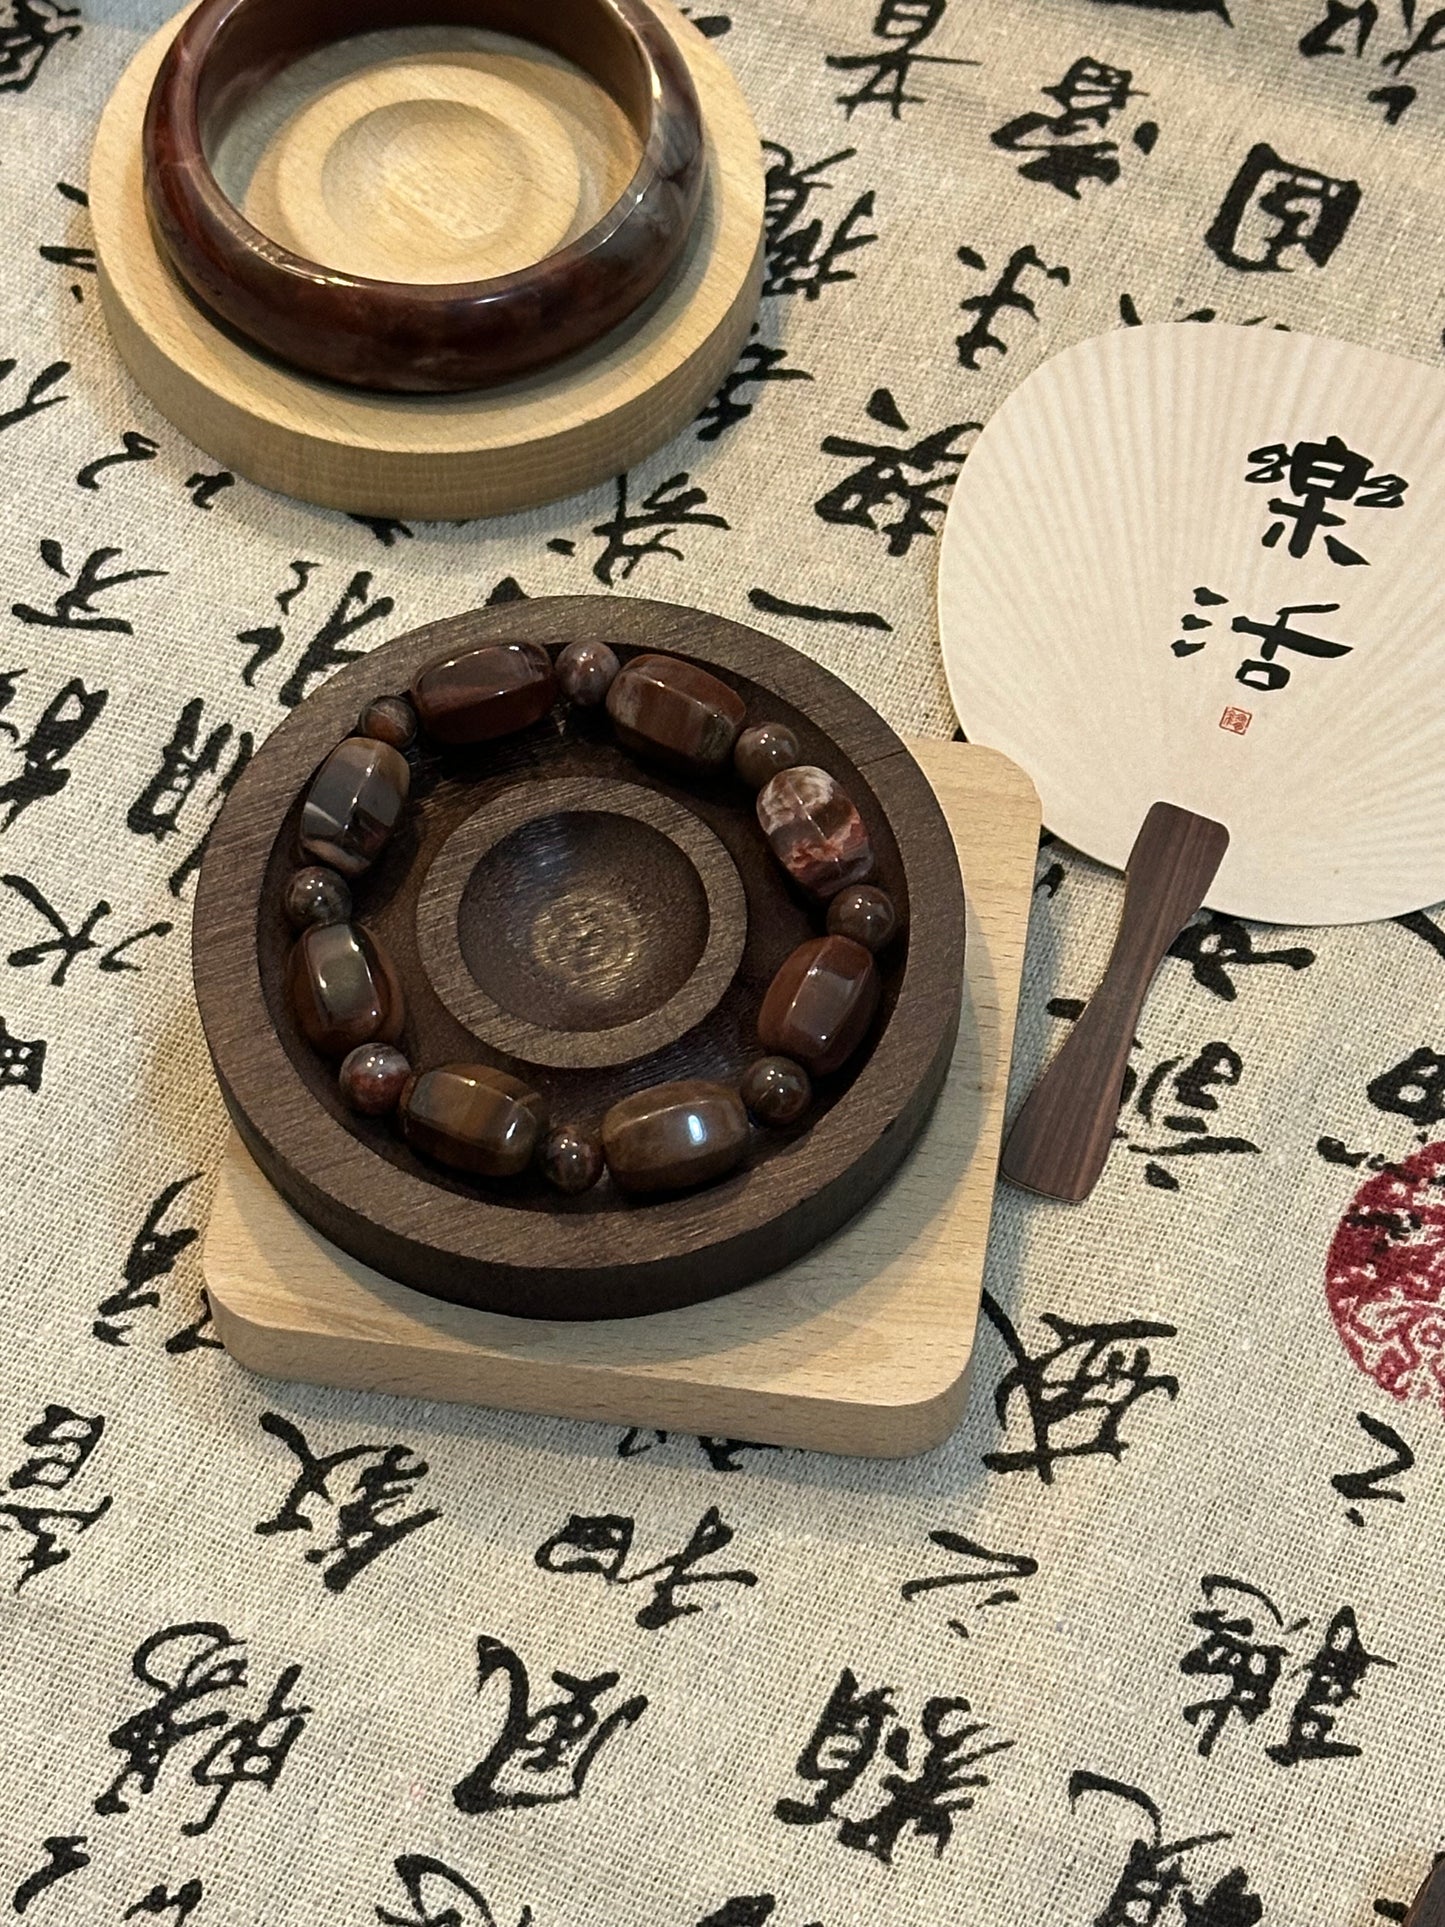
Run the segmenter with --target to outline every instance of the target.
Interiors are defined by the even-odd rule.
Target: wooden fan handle
[[[1202,904],[1227,849],[1230,834],[1224,825],[1165,802],[1155,802],[1146,815],[1127,862],[1125,899],[1118,932],[1104,977],[1067,1039],[1033,1089],[1013,1123],[1003,1153],[1001,1171],[1012,1183],[1047,1196],[1075,1203],[1087,1197],[1101,1173],[1110,1148],[1135,1029],[1148,989],[1171,943]]]

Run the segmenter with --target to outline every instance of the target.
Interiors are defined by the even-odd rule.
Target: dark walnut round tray
[[[200,1013],[223,1095],[243,1140],[277,1190],[319,1231],[362,1262],[425,1293],[499,1313],[554,1319],[626,1317],[672,1308],[728,1292],[799,1257],[857,1213],[897,1169],[926,1121],[952,1056],[963,979],[964,901],[951,834],[925,777],[883,720],[830,673],[767,635],[700,611],[628,598],[573,597],[505,605],[435,622],[378,649],[336,675],[272,734],[223,805],[203,862],[195,911],[193,968]],[[870,1038],[838,1074],[818,1080],[814,1104],[794,1131],[756,1132],[743,1169],[707,1188],[659,1199],[627,1198],[608,1181],[570,1200],[533,1174],[507,1181],[470,1180],[419,1158],[388,1122],[352,1116],[339,1097],[334,1073],[298,1032],[281,989],[291,934],[279,899],[296,857],[299,806],[312,774],[374,696],[403,691],[426,663],[494,639],[526,639],[553,648],[596,636],[621,656],[656,650],[694,659],[739,691],[751,722],[777,718],[796,730],[805,762],[825,767],[851,794],[872,837],[879,881],[904,913],[905,933],[879,959],[883,998]],[[676,1077],[736,1080],[759,1051],[754,1027],[766,988],[789,951],[824,927],[775,862],[755,817],[753,793],[734,776],[678,779],[642,763],[616,745],[606,714],[563,706],[527,732],[471,749],[415,753],[407,820],[358,891],[358,916],[382,938],[406,990],[405,1051],[417,1067],[485,1060],[526,1079],[561,1117],[595,1126],[619,1097]]]

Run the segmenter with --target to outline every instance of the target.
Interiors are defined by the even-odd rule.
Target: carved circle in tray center
[[[536,1064],[578,1070],[621,1064],[672,1043],[714,1009],[740,964],[748,931],[745,893],[733,859],[711,830],[681,804],[633,783],[573,779],[525,783],[464,822],[443,845],[422,883],[417,910],[418,944],[432,986],[458,1020],[492,1047]]]

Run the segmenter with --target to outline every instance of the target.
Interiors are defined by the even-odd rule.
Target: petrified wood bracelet
[[[297,368],[358,387],[397,392],[448,392],[492,386],[546,367],[602,338],[646,302],[682,253],[698,207],[706,168],[698,101],[686,65],[658,20],[640,0],[330,0],[202,0],[175,38],[157,75],[143,127],[143,178],[148,213],[162,251],[194,298],[239,333]],[[598,81],[626,113],[642,144],[638,167],[619,200],[586,232],[534,266],[482,281],[429,286],[356,276],[297,256],[256,229],[222,192],[209,160],[244,100],[294,60],[338,39],[402,25],[482,26],[528,39],[565,56]]]
[[[202,867],[194,921],[196,994],[220,1084],[244,1141],[275,1186],[319,1231],[378,1270],[435,1295],[521,1316],[607,1318],[663,1309],[728,1290],[790,1261],[847,1221],[897,1168],[926,1118],[950,1060],[961,986],[963,906],[953,842],[925,778],[880,718],[819,666],[741,624],[629,597],[523,601],[432,624],[349,665],[304,701],[259,751],[220,809]]]
[[[454,1170],[491,1180],[517,1178],[535,1162],[556,1191],[575,1196],[607,1173],[620,1189],[638,1196],[688,1190],[734,1171],[748,1151],[749,1122],[781,1130],[799,1125],[812,1101],[812,1077],[838,1072],[861,1046],[877,1012],[881,988],[873,957],[899,934],[898,910],[886,892],[869,884],[875,858],[862,818],[847,792],[822,768],[801,765],[798,740],[786,725],[765,721],[745,729],[746,706],[730,687],[702,667],[669,654],[640,654],[623,669],[608,644],[593,640],[566,645],[554,658],[534,642],[497,640],[444,658],[420,670],[407,698],[392,695],[368,703],[351,734],[330,753],[306,793],[299,824],[300,864],[285,885],[284,906],[297,934],[285,975],[292,1015],[315,1050],[337,1062],[340,1093],[352,1111],[371,1118],[396,1113],[404,1139],[426,1157]],[[649,1085],[610,1105],[595,1132],[575,1119],[553,1123],[543,1094],[488,1062],[457,1062],[417,1071],[398,1047],[405,1020],[405,996],[383,945],[353,918],[352,886],[370,870],[401,823],[411,782],[405,754],[422,737],[458,750],[517,734],[542,720],[560,698],[583,709],[602,705],[627,750],[685,775],[714,776],[729,765],[756,793],[757,819],[785,873],[826,915],[827,933],[798,944],[773,976],[756,1019],[762,1050],[736,1085],[697,1077]]]

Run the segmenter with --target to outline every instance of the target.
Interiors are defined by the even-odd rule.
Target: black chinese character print
[[[12,1897],[13,1912],[23,1916],[33,1901],[59,1881],[89,1865],[92,1856],[83,1850],[87,1842],[86,1835],[50,1836],[41,1843],[47,1857],[45,1863],[21,1881]]]
[[[951,424],[905,446],[895,442],[870,442],[829,434],[821,444],[823,453],[861,462],[860,466],[815,502],[815,512],[827,523],[865,528],[885,536],[889,556],[906,556],[917,537],[936,535],[935,520],[946,512],[945,493],[957,478],[968,451],[953,446],[957,437],[978,431],[978,421]],[[905,436],[912,432],[890,391],[881,387],[870,396],[866,411],[871,421]]]
[[[201,1174],[194,1173],[169,1183],[152,1202],[130,1247],[124,1264],[122,1289],[100,1300],[92,1334],[103,1343],[118,1347],[126,1346],[133,1325],[126,1321],[134,1312],[159,1308],[162,1298],[154,1283],[170,1274],[182,1252],[199,1239],[199,1229],[191,1225],[163,1229],[162,1221],[180,1196]]]
[[[1070,1806],[1076,1808],[1085,1793],[1096,1793],[1140,1810],[1149,1822],[1148,1832],[1137,1837],[1129,1847],[1125,1863],[1101,1913],[1094,1917],[1094,1927],[1213,1927],[1254,1927],[1263,1917],[1263,1903],[1250,1888],[1243,1866],[1238,1866],[1201,1892],[1187,1863],[1201,1848],[1231,1840],[1232,1834],[1222,1830],[1166,1841],[1160,1809],[1140,1788],[1081,1769],[1071,1774],[1068,1787]]]
[[[778,381],[813,381],[813,376],[807,370],[786,366],[786,352],[782,347],[765,343],[759,337],[760,325],[755,323],[738,361],[698,416],[696,430],[698,441],[715,442],[730,428],[748,417],[756,403],[756,397],[743,398],[743,390]]]
[[[181,1832],[192,1837],[210,1831],[235,1788],[246,1785],[268,1792],[274,1787],[312,1708],[287,1703],[301,1672],[296,1664],[282,1669],[258,1714],[235,1713],[234,1706],[210,1703],[248,1690],[246,1646],[218,1622],[192,1622],[161,1629],[140,1644],[132,1658],[132,1675],[148,1691],[151,1702],[123,1720],[109,1735],[110,1744],[125,1760],[113,1783],[94,1800],[94,1811],[106,1816],[129,1812],[133,1798],[149,1796],[172,1754],[206,1733],[214,1736],[190,1767],[191,1782],[214,1794],[205,1812],[182,1825]]]
[[[110,1494],[88,1509],[82,1505],[48,1505],[30,1494],[63,1491],[81,1475],[107,1426],[104,1418],[71,1411],[67,1405],[49,1405],[22,1438],[31,1450],[6,1481],[9,1490],[28,1494],[22,1499],[0,1498],[0,1535],[24,1534],[30,1540],[22,1556],[14,1591],[70,1559],[74,1541],[110,1511]]]
[[[55,0],[5,0],[0,10],[0,92],[23,93],[31,87],[52,50],[61,42],[82,32],[81,9]]]
[[[1027,1554],[992,1551],[959,1533],[940,1528],[928,1534],[930,1542],[966,1562],[964,1570],[911,1579],[901,1586],[901,1596],[906,1602],[941,1589],[960,1586],[981,1589],[974,1603],[978,1614],[1016,1602],[1021,1598],[1016,1585],[1038,1574],[1038,1562]],[[960,1619],[949,1619],[949,1628],[964,1639],[970,1636],[969,1627]]]
[[[1111,186],[1120,176],[1119,146],[1115,140],[1080,140],[1075,137],[1104,129],[1138,95],[1131,72],[1084,55],[1073,62],[1059,81],[1039,90],[1056,102],[1061,112],[1054,115],[1033,111],[1019,116],[993,131],[990,139],[998,148],[1031,156],[1017,170],[1022,177],[1045,183],[1071,198],[1080,200],[1082,184],[1092,179]],[[1158,126],[1147,119],[1137,125],[1131,138],[1141,153],[1148,154],[1157,142]]]
[[[114,467],[154,461],[159,452],[160,444],[152,437],[139,431],[125,431],[122,436],[121,450],[98,458],[83,466],[76,476],[76,483],[80,488],[94,492],[100,491],[100,477],[105,471]]]
[[[125,954],[140,942],[169,935],[175,926],[164,920],[134,931],[105,947],[94,933],[113,913],[108,900],[98,900],[73,929],[33,882],[17,874],[0,875],[0,885],[29,905],[54,934],[46,939],[12,950],[5,959],[12,968],[45,967],[52,958],[56,959],[48,982],[57,987],[65,985],[72,964],[91,951],[98,952],[97,967],[102,973],[138,972],[144,967]]]
[[[1359,184],[1287,162],[1265,142],[1250,149],[1204,238],[1208,248],[1226,265],[1243,272],[1289,272],[1298,266],[1300,257],[1320,269],[1329,262],[1348,229],[1362,197]]]
[[[860,75],[856,90],[835,97],[849,119],[863,105],[886,105],[893,121],[901,119],[903,106],[921,104],[925,96],[906,91],[915,64],[977,66],[976,61],[920,52],[944,16],[946,0],[882,0],[871,27],[874,37],[884,44],[878,52],[826,56],[826,64],[831,70]]]
[[[396,604],[391,596],[372,594],[372,573],[357,571],[301,652],[293,670],[277,691],[277,700],[286,708],[295,708],[305,696],[312,681],[365,654],[365,649],[348,647],[350,639],[374,623],[390,617]],[[245,686],[254,686],[257,675],[276,656],[287,638],[283,624],[273,623],[238,633],[237,639],[252,651],[240,672]],[[290,566],[294,580],[273,598],[282,617],[289,619],[295,604],[309,589],[317,564],[297,558]]]
[[[959,305],[962,312],[975,316],[965,333],[955,338],[960,365],[977,372],[981,355],[988,351],[1006,357],[1010,345],[995,331],[1003,315],[1017,312],[1036,325],[1039,319],[1035,296],[1022,287],[1025,274],[1033,273],[1066,288],[1070,283],[1070,271],[1067,266],[1047,263],[1031,243],[1016,249],[989,289],[966,297]],[[965,245],[956,252],[961,265],[982,272],[989,272],[984,255]]]
[[[168,571],[145,568],[107,572],[108,565],[122,556],[122,549],[111,547],[93,550],[74,574],[65,563],[60,543],[48,538],[39,543],[40,556],[47,569],[71,585],[57,595],[49,612],[23,602],[12,603],[12,613],[26,625],[130,635],[134,632],[131,620],[95,608],[96,599],[134,582],[166,575]]]
[[[1329,512],[1328,503],[1366,508],[1392,509],[1402,507],[1408,483],[1396,474],[1373,474],[1371,459],[1348,448],[1338,436],[1331,435],[1323,442],[1298,441],[1291,448],[1279,442],[1250,451],[1246,481],[1258,484],[1285,483],[1292,500],[1274,497],[1268,507],[1275,517],[1261,538],[1263,547],[1276,547],[1288,524],[1292,524],[1287,551],[1293,558],[1304,558],[1319,530],[1344,527],[1345,517]],[[1323,544],[1330,561],[1342,566],[1367,565],[1369,559],[1337,537],[1326,533]]]
[[[432,1855],[404,1854],[397,1856],[394,1863],[395,1874],[406,1893],[410,1911],[400,1913],[379,1904],[374,1912],[384,1927],[501,1927],[488,1899],[460,1873]],[[523,1906],[515,1927],[531,1927],[533,1916],[531,1907]]]
[[[1416,30],[1417,0],[1399,0],[1398,15],[1403,42],[1381,54],[1376,67],[1381,74],[1396,76],[1394,82],[1384,81],[1366,94],[1367,101],[1381,107],[1386,125],[1396,125],[1417,99],[1417,86],[1398,77],[1416,61],[1445,51],[1445,8],[1432,9]],[[1360,65],[1381,18],[1377,0],[1325,0],[1324,15],[1299,38],[1299,51],[1307,59],[1343,58]]]
[[[1308,1661],[1305,1685],[1291,1713],[1287,1739],[1266,1749],[1269,1758],[1285,1768],[1307,1761],[1359,1756],[1360,1746],[1333,1738],[1337,1709],[1359,1697],[1361,1684],[1372,1666],[1394,1667],[1395,1662],[1366,1651],[1353,1609],[1345,1605],[1336,1612],[1315,1655]]]
[[[827,286],[856,279],[856,269],[840,265],[844,258],[877,241],[878,237],[867,225],[874,217],[875,191],[865,190],[833,222],[814,212],[808,219],[815,196],[833,191],[834,183],[823,176],[855,155],[856,150],[848,147],[813,163],[800,164],[789,149],[771,141],[762,143],[767,162],[765,189],[765,267],[762,295],[775,297],[801,293],[806,301],[817,301]]]
[[[698,1448],[715,1472],[736,1473],[746,1470],[740,1456],[746,1453],[775,1452],[781,1448],[745,1440],[704,1435],[686,1440]],[[624,1433],[617,1447],[617,1456],[624,1459],[640,1456],[667,1442],[669,1435],[666,1431],[645,1431],[634,1427]]]
[[[0,832],[10,829],[25,810],[64,791],[73,773],[65,766],[65,759],[94,725],[108,702],[108,690],[87,688],[80,679],[70,679],[50,698],[23,743],[15,726],[0,720],[0,735],[8,735],[15,743],[22,767],[0,783],[0,804],[5,810]],[[14,698],[16,682],[25,670],[0,672],[0,711],[8,707]]]
[[[249,730],[236,733],[230,723],[219,724],[199,740],[205,703],[199,695],[183,705],[169,740],[160,748],[158,769],[128,808],[125,825],[132,834],[151,837],[159,844],[180,831],[179,816],[199,787],[209,779],[210,794],[206,806],[212,820],[251,760],[255,742]],[[168,877],[169,893],[179,897],[187,880],[198,870],[211,831],[209,822]]]
[[[1335,1474],[1330,1483],[1339,1496],[1352,1502],[1344,1514],[1352,1525],[1363,1527],[1366,1521],[1358,1505],[1379,1502],[1403,1503],[1406,1495],[1386,1482],[1412,1469],[1415,1463],[1415,1455],[1407,1443],[1394,1428],[1364,1412],[1357,1413],[1357,1423],[1365,1433],[1390,1455],[1386,1461],[1361,1472]]]
[[[192,505],[199,510],[210,512],[216,497],[225,490],[234,486],[237,479],[233,473],[223,470],[214,472],[198,471],[187,477],[183,487],[190,493]]]
[[[1285,946],[1269,949],[1257,945],[1248,925],[1217,912],[1205,912],[1200,919],[1187,926],[1170,948],[1168,955],[1189,964],[1196,983],[1223,1001],[1235,1002],[1239,990],[1230,972],[1240,969],[1274,965],[1296,973],[1313,965],[1316,953],[1303,946]]]
[[[299,1471],[277,1514],[254,1527],[258,1535],[316,1531],[309,1507],[331,1508],[335,1535],[329,1543],[308,1547],[304,1560],[321,1567],[326,1590],[339,1594],[370,1564],[396,1544],[442,1516],[438,1507],[406,1511],[429,1467],[404,1444],[360,1444],[321,1457],[314,1453],[299,1428],[280,1414],[266,1411],[259,1416],[262,1429],[280,1440],[299,1462]],[[348,1483],[343,1486],[338,1476],[347,1467]]]
[[[1200,1580],[1206,1604],[1191,1620],[1205,1637],[1180,1660],[1180,1671],[1187,1676],[1223,1680],[1222,1693],[1184,1707],[1184,1720],[1199,1729],[1197,1751],[1209,1758],[1231,1718],[1250,1728],[1269,1713],[1290,1652],[1289,1641],[1311,1623],[1307,1617],[1288,1624],[1267,1594],[1249,1583],[1214,1573]],[[1333,1738],[1337,1709],[1358,1698],[1361,1684],[1371,1667],[1395,1664],[1365,1650],[1353,1608],[1344,1605],[1333,1615],[1317,1653],[1304,1664],[1304,1684],[1291,1713],[1286,1738],[1264,1748],[1267,1758],[1285,1768],[1305,1761],[1357,1756],[1360,1747]]]
[[[23,1040],[12,1035],[0,1016],[0,1089],[23,1088],[35,1093],[41,1088],[47,1045],[44,1039]]]
[[[699,1562],[726,1547],[735,1535],[715,1506],[707,1509],[681,1550],[633,1573],[621,1571],[632,1549],[635,1521],[622,1515],[573,1516],[536,1551],[535,1564],[543,1570],[555,1573],[587,1573],[601,1575],[607,1584],[626,1586],[654,1581],[652,1598],[635,1615],[637,1625],[652,1630],[704,1610],[696,1600],[680,1604],[676,1595],[685,1588],[726,1583],[751,1588],[757,1584],[757,1575],[745,1569],[709,1572],[692,1570]]]
[[[68,400],[69,396],[52,392],[60,381],[70,372],[71,364],[64,361],[56,361],[39,370],[28,382],[23,400],[0,406],[0,433]],[[7,383],[17,366],[15,358],[0,358],[0,385]],[[9,398],[0,396],[0,405]]]
[[[665,555],[682,561],[684,552],[670,541],[682,527],[710,527],[726,529],[730,526],[723,516],[702,510],[708,499],[705,489],[692,483],[688,472],[681,472],[666,479],[644,497],[639,509],[629,507],[630,476],[625,473],[615,479],[616,499],[613,515],[593,528],[592,534],[603,539],[604,546],[593,566],[593,576],[609,588],[630,578],[639,565],[650,556]]]
[[[170,1927],[184,1927],[203,1899],[203,1886],[200,1879],[192,1878],[171,1893],[163,1882],[154,1885],[122,1915],[124,1920],[170,1917]]]
[[[994,1408],[1007,1437],[1015,1409],[1022,1413],[1025,1445],[986,1452],[982,1461],[991,1471],[1036,1473],[1043,1484],[1052,1484],[1059,1460],[1103,1455],[1118,1463],[1129,1444],[1120,1434],[1124,1419],[1139,1400],[1158,1392],[1173,1402],[1180,1388],[1174,1376],[1155,1372],[1147,1341],[1177,1337],[1177,1328],[1161,1322],[1135,1319],[1083,1325],[1053,1314],[1042,1314],[1039,1322],[1049,1329],[1053,1342],[1032,1355],[1001,1305],[985,1290],[981,1305],[1014,1361],[995,1389]]]
[[[816,1788],[810,1801],[780,1798],[773,1811],[787,1825],[837,1824],[838,1844],[868,1853],[888,1867],[906,1833],[933,1842],[935,1859],[943,1854],[954,1833],[955,1815],[972,1810],[977,1792],[991,1783],[987,1773],[967,1770],[1015,1744],[1010,1739],[978,1743],[988,1723],[971,1718],[971,1703],[960,1697],[934,1696],[922,1706],[917,1736],[898,1719],[889,1685],[860,1693],[856,1675],[844,1668],[795,1767],[796,1776]],[[840,1814],[838,1805],[859,1786],[883,1742],[883,1756],[896,1771],[880,1774],[883,1804],[866,1813]]]
[[[96,274],[98,270],[94,247],[89,245],[43,244],[38,247],[39,256],[49,264],[84,274]],[[57,193],[68,202],[84,210],[89,206],[88,196],[84,190],[68,182],[60,181],[55,184]],[[72,282],[69,290],[73,300],[78,304],[84,303],[81,283]]]
[[[1207,1043],[1190,1061],[1180,1056],[1165,1058],[1140,1079],[1131,1064],[1126,1073],[1122,1101],[1148,1128],[1149,1143],[1136,1141],[1137,1124],[1121,1115],[1120,1132],[1130,1153],[1143,1157],[1145,1182],[1155,1189],[1179,1190],[1181,1180],[1162,1162],[1199,1156],[1259,1154],[1260,1147],[1245,1137],[1213,1132],[1211,1122],[1221,1107],[1217,1092],[1237,1088],[1244,1072],[1240,1054],[1222,1040]]]
[[[1263,1605],[1276,1634],[1291,1635],[1309,1624],[1305,1618],[1288,1627],[1271,1599],[1256,1587],[1223,1575],[1207,1575],[1200,1581],[1207,1605],[1192,1615],[1192,1622],[1206,1637],[1180,1661],[1180,1671],[1187,1676],[1223,1680],[1225,1689],[1218,1695],[1184,1707],[1184,1720],[1199,1728],[1198,1752],[1209,1758],[1231,1717],[1251,1726],[1268,1712],[1289,1651],[1283,1639],[1257,1633],[1258,1605]],[[1222,1594],[1234,1602],[1231,1609],[1213,1603]]]
[[[587,1679],[557,1669],[550,1676],[562,1697],[533,1708],[528,1670],[520,1656],[500,1639],[483,1634],[477,1640],[479,1697],[494,1678],[502,1682],[507,1696],[498,1736],[489,1750],[452,1790],[456,1808],[467,1814],[528,1809],[579,1800],[594,1762],[610,1740],[637,1722],[649,1702],[639,1693],[602,1713],[598,1703],[619,1685],[620,1674],[608,1670]]]

